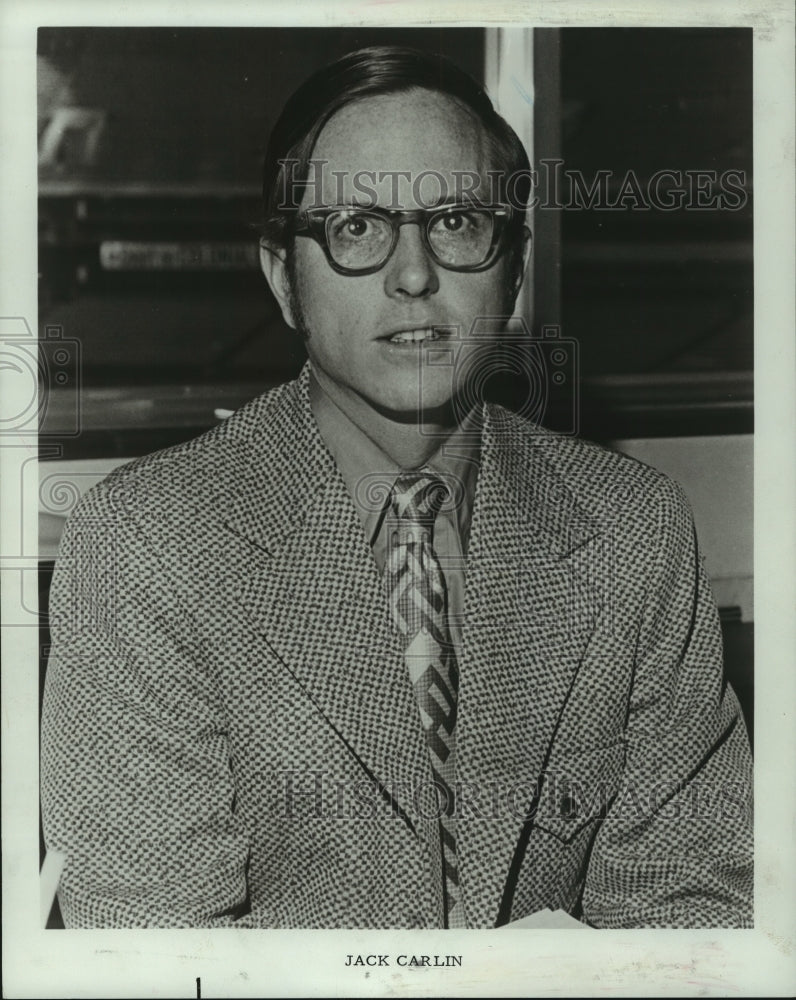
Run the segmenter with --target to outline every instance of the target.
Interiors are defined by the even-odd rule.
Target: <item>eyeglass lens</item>
[[[354,270],[376,266],[388,259],[393,243],[393,224],[383,216],[360,209],[342,209],[329,215],[326,221],[326,239],[332,258],[340,266]],[[456,267],[470,267],[479,265],[487,258],[492,244],[493,220],[491,213],[476,208],[436,213],[429,216],[426,228],[428,243],[441,264]]]

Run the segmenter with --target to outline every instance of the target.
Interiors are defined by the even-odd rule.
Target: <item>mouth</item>
[[[431,327],[425,327],[416,329],[400,330],[384,338],[388,342],[394,344],[408,344],[412,345],[416,344],[429,343],[441,339],[442,334],[438,329]]]

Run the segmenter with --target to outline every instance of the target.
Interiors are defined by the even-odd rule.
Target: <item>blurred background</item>
[[[544,422],[630,453],[680,480],[690,498],[722,616],[729,673],[752,726],[752,355],[753,347],[751,30],[742,29],[242,29],[41,28],[38,35],[39,255],[41,359],[48,390],[41,416],[40,607],[45,610],[51,569],[64,520],[82,492],[122,461],[194,436],[249,398],[298,373],[305,357],[301,342],[284,324],[257,265],[261,163],[267,136],[286,98],[314,69],[363,44],[402,43],[445,53],[482,82],[528,146],[532,164],[553,163],[591,183],[604,171],[608,203],[534,211],[534,270],[520,308],[539,342],[555,337],[566,349],[544,355],[557,371]],[[661,190],[691,185],[691,206],[670,209],[639,204],[629,173],[643,196],[660,171],[673,171]],[[715,198],[718,179],[731,171],[736,178],[735,199]],[[42,665],[50,641],[42,616]],[[510,405],[512,388],[502,384],[495,392]]]

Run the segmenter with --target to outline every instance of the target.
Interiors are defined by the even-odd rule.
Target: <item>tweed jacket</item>
[[[298,379],[258,397],[205,435],[120,468],[84,497],[66,527],[51,594],[52,653],[47,673],[42,730],[42,794],[46,844],[67,854],[59,895],[66,926],[441,927],[441,877],[437,821],[425,792],[432,781],[425,738],[384,588],[354,505],[310,415],[307,368]],[[566,909],[595,927],[742,926],[751,924],[751,766],[747,736],[736,697],[723,679],[720,628],[681,489],[655,470],[608,450],[543,430],[494,405],[483,409],[482,454],[467,555],[456,761],[461,800],[457,829],[462,898],[468,927],[491,928],[545,907]]]

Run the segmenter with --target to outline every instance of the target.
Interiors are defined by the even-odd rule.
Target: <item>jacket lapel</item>
[[[521,860],[524,813],[533,801],[533,790],[544,769],[559,720],[589,640],[598,610],[587,572],[589,546],[598,534],[597,522],[582,509],[544,456],[556,440],[542,431],[530,432],[508,412],[487,406],[479,476],[468,553],[457,741],[457,779],[466,782],[478,807],[469,819],[465,805],[459,827],[460,867],[468,922],[473,926],[494,926],[509,875]]]
[[[399,787],[431,781],[422,727],[397,634],[393,632],[387,596],[356,509],[311,416],[306,368],[297,382],[286,388],[278,406],[268,414],[269,440],[252,454],[248,473],[228,507],[227,524],[259,549],[256,568],[244,583],[240,597],[255,627],[307,696],[307,710],[316,709],[338,737],[341,747],[358,761],[366,776],[377,782],[410,828],[420,834],[409,802]]]

